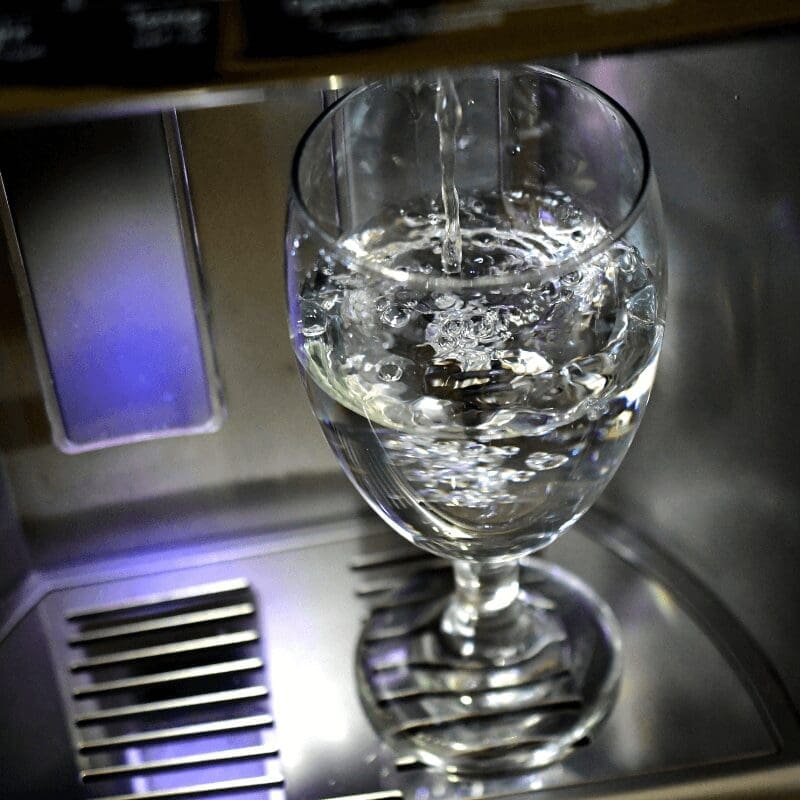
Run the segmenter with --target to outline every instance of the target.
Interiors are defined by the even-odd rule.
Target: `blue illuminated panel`
[[[28,321],[39,344],[39,362],[57,445],[69,452],[161,436],[217,429],[220,417],[213,369],[190,236],[186,237],[187,218],[181,219],[182,186],[174,181],[162,116],[147,116],[5,132],[0,135],[0,165],[21,255],[23,295],[28,294]]]

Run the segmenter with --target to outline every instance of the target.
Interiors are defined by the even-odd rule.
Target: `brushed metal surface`
[[[800,601],[798,521],[800,517],[800,430],[798,426],[800,354],[795,332],[800,289],[800,149],[800,38],[792,36],[767,42],[743,41],[720,47],[705,47],[581,62],[574,71],[615,96],[638,120],[649,142],[662,193],[669,240],[670,276],[669,317],[653,400],[640,433],[605,499],[619,514],[650,532],[710,585],[747,626],[775,662],[800,709],[799,635],[795,617]]]
[[[736,665],[735,652],[754,662],[760,659],[755,650],[740,650],[735,638],[728,638],[725,617],[702,617],[704,603],[695,597],[686,607],[679,592],[636,564],[639,535],[630,530],[627,538],[598,511],[552,548],[551,557],[586,580],[606,598],[621,621],[625,654],[625,670],[619,701],[609,721],[589,746],[579,748],[562,764],[528,775],[460,781],[410,763],[396,765],[392,753],[377,739],[360,707],[355,682],[353,655],[362,620],[378,596],[357,591],[360,585],[382,586],[425,561],[401,556],[402,541],[369,518],[347,520],[328,530],[294,534],[283,543],[261,536],[206,556],[185,569],[160,572],[151,564],[139,577],[101,582],[53,592],[43,604],[53,629],[52,648],[55,663],[67,667],[70,657],[67,632],[61,628],[65,608],[126,604],[130,598],[170,592],[213,581],[244,579],[253,587],[262,623],[270,634],[263,638],[275,721],[274,742],[279,751],[287,798],[332,797],[398,791],[404,796],[487,797],[503,794],[524,795],[532,789],[567,791],[575,796],[590,796],[600,784],[612,792],[780,766],[799,755],[796,719],[780,720],[767,688],[752,681],[756,663]],[[716,645],[702,626],[715,623]],[[615,551],[605,539],[617,541]]]
[[[49,655],[48,633],[43,614],[38,609],[26,615],[3,642],[0,654],[0,796],[9,800],[50,800],[55,793],[64,800],[82,800],[83,792],[75,765],[63,706],[60,700],[58,674]],[[46,743],[46,758],[43,758],[43,743]]]

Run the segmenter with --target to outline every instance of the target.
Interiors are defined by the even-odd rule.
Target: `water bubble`
[[[514,483],[523,483],[528,481],[535,477],[530,472],[523,470],[508,470],[504,472],[503,477],[507,480]]]
[[[603,414],[602,408],[594,406],[590,406],[587,411],[586,414],[587,419],[594,422],[600,419]],[[571,451],[572,455],[576,455],[580,452],[581,448],[576,447]]]
[[[392,328],[400,328],[406,325],[411,318],[411,313],[405,308],[391,304],[380,313],[380,321]]]
[[[541,288],[539,292],[539,297],[546,302],[551,302],[559,296],[560,292],[560,286],[554,281],[547,281]]]
[[[434,298],[434,303],[437,308],[441,310],[446,310],[454,308],[459,308],[463,306],[463,301],[454,294],[442,294]]]
[[[508,153],[513,156],[521,153],[522,149],[521,145],[517,144],[513,144],[515,145],[510,145],[508,149]]]
[[[626,248],[621,252],[617,249],[616,258],[616,266],[624,275],[631,275],[640,267],[641,261],[637,251],[633,249]]]
[[[301,303],[302,320],[301,325],[301,331],[304,336],[308,338],[312,338],[320,336],[325,333],[327,322],[327,318],[325,312],[317,303],[304,299]]]
[[[462,320],[455,318],[448,318],[442,323],[441,330],[443,336],[453,339],[457,339],[466,333],[464,324]]]
[[[577,271],[573,271],[568,273],[567,273],[561,277],[561,281],[563,285],[570,287],[574,287],[578,285],[581,281],[581,274]]]
[[[562,454],[558,454],[542,452],[534,452],[526,458],[525,463],[528,468],[538,471],[544,471],[557,468],[569,461],[568,457]]]
[[[391,383],[400,380],[403,374],[403,367],[397,362],[389,360],[385,360],[377,365],[377,374],[380,380]]]

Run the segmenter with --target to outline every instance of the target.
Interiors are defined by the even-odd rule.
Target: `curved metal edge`
[[[750,695],[767,729],[775,741],[781,762],[797,759],[800,755],[800,715],[777,670],[752,635],[727,607],[701,580],[658,544],[653,536],[628,526],[623,520],[598,505],[582,522],[581,527],[617,557],[667,587],[728,662]]]

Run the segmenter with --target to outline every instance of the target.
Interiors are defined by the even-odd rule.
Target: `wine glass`
[[[357,88],[326,110],[306,133],[295,156],[287,222],[286,255],[291,338],[314,412],[342,467],[369,505],[394,529],[420,547],[452,561],[455,570],[425,569],[377,606],[364,627],[356,656],[358,684],[364,707],[375,729],[402,754],[462,773],[534,768],[562,758],[607,716],[614,703],[621,669],[619,632],[608,606],[580,579],[529,555],[553,541],[587,510],[614,474],[631,442],[650,394],[663,333],[666,271],[659,197],[643,137],[624,109],[589,85],[551,70],[526,65],[394,78]]]

